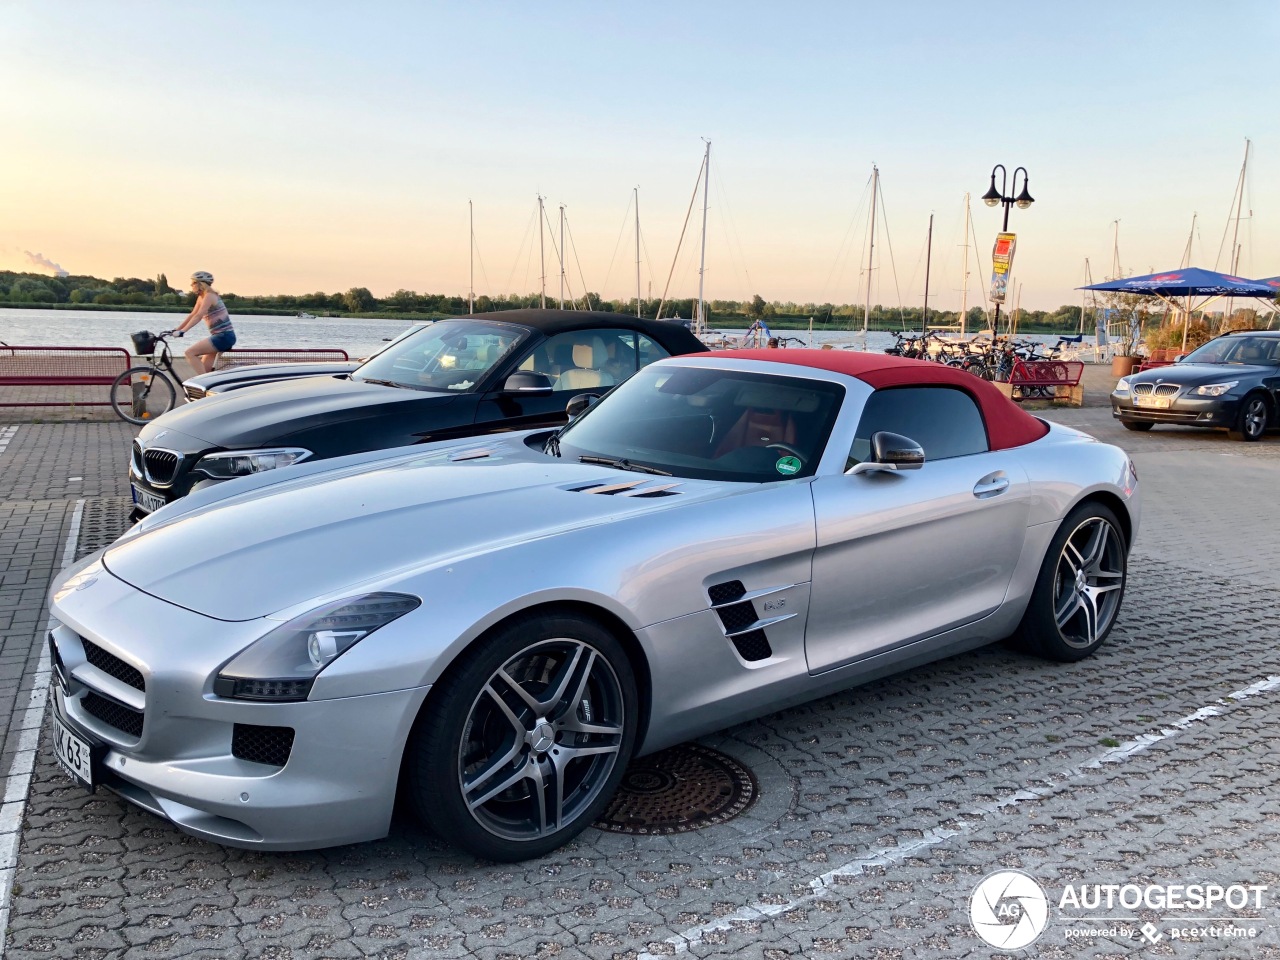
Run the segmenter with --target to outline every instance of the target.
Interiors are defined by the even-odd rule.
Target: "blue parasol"
[[[1150,295],[1165,298],[1200,296],[1215,297],[1274,297],[1278,286],[1267,285],[1278,278],[1267,281],[1254,281],[1199,268],[1187,268],[1148,275],[1108,281],[1080,288],[1088,290],[1111,291]]]
[[[1186,350],[1190,315],[1196,310],[1202,310],[1210,303],[1222,297],[1271,298],[1276,297],[1277,289],[1266,281],[1255,281],[1194,267],[1141,276],[1114,280],[1079,288],[1088,290],[1111,291],[1156,297],[1184,314],[1183,350]],[[1196,305],[1191,302],[1196,297],[1206,298]],[[1183,303],[1176,302],[1174,298],[1185,298]]]

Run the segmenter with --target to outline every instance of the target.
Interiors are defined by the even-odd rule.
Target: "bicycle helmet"
[[[212,274],[206,271],[197,271],[192,274],[190,279],[193,281],[197,281],[202,283],[212,285],[214,281],[214,278]]]

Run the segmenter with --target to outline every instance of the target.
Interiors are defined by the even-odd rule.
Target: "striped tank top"
[[[210,335],[215,336],[220,334],[234,332],[228,311],[220,297],[212,293],[213,303],[209,306],[206,316],[206,321]]]

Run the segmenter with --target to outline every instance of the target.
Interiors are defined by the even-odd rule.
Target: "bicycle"
[[[125,421],[136,424],[145,424],[173,408],[181,378],[173,367],[167,339],[173,331],[165,331],[154,335],[146,330],[131,335],[137,355],[147,358],[148,364],[132,366],[117,377],[111,387],[111,406],[115,413]]]

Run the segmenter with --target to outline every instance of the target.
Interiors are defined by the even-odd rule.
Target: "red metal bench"
[[[47,407],[72,405],[93,406],[110,406],[110,400],[82,400],[64,394],[86,387],[110,387],[118,376],[131,366],[131,356],[122,348],[63,346],[6,346],[0,346],[0,388],[11,388],[13,392],[6,391],[6,399],[0,406],[13,407]],[[42,387],[66,388],[58,399],[52,399],[47,392],[34,389]]]
[[[346,351],[338,348],[234,348],[218,355],[214,368],[219,370],[234,367],[270,363],[336,361],[346,361],[350,359]]]
[[[1054,396],[1058,387],[1078,387],[1085,365],[1080,361],[1052,360],[1015,360],[1009,381],[1012,388],[1012,395],[1015,400],[1028,399],[1037,394],[1044,399]]]

